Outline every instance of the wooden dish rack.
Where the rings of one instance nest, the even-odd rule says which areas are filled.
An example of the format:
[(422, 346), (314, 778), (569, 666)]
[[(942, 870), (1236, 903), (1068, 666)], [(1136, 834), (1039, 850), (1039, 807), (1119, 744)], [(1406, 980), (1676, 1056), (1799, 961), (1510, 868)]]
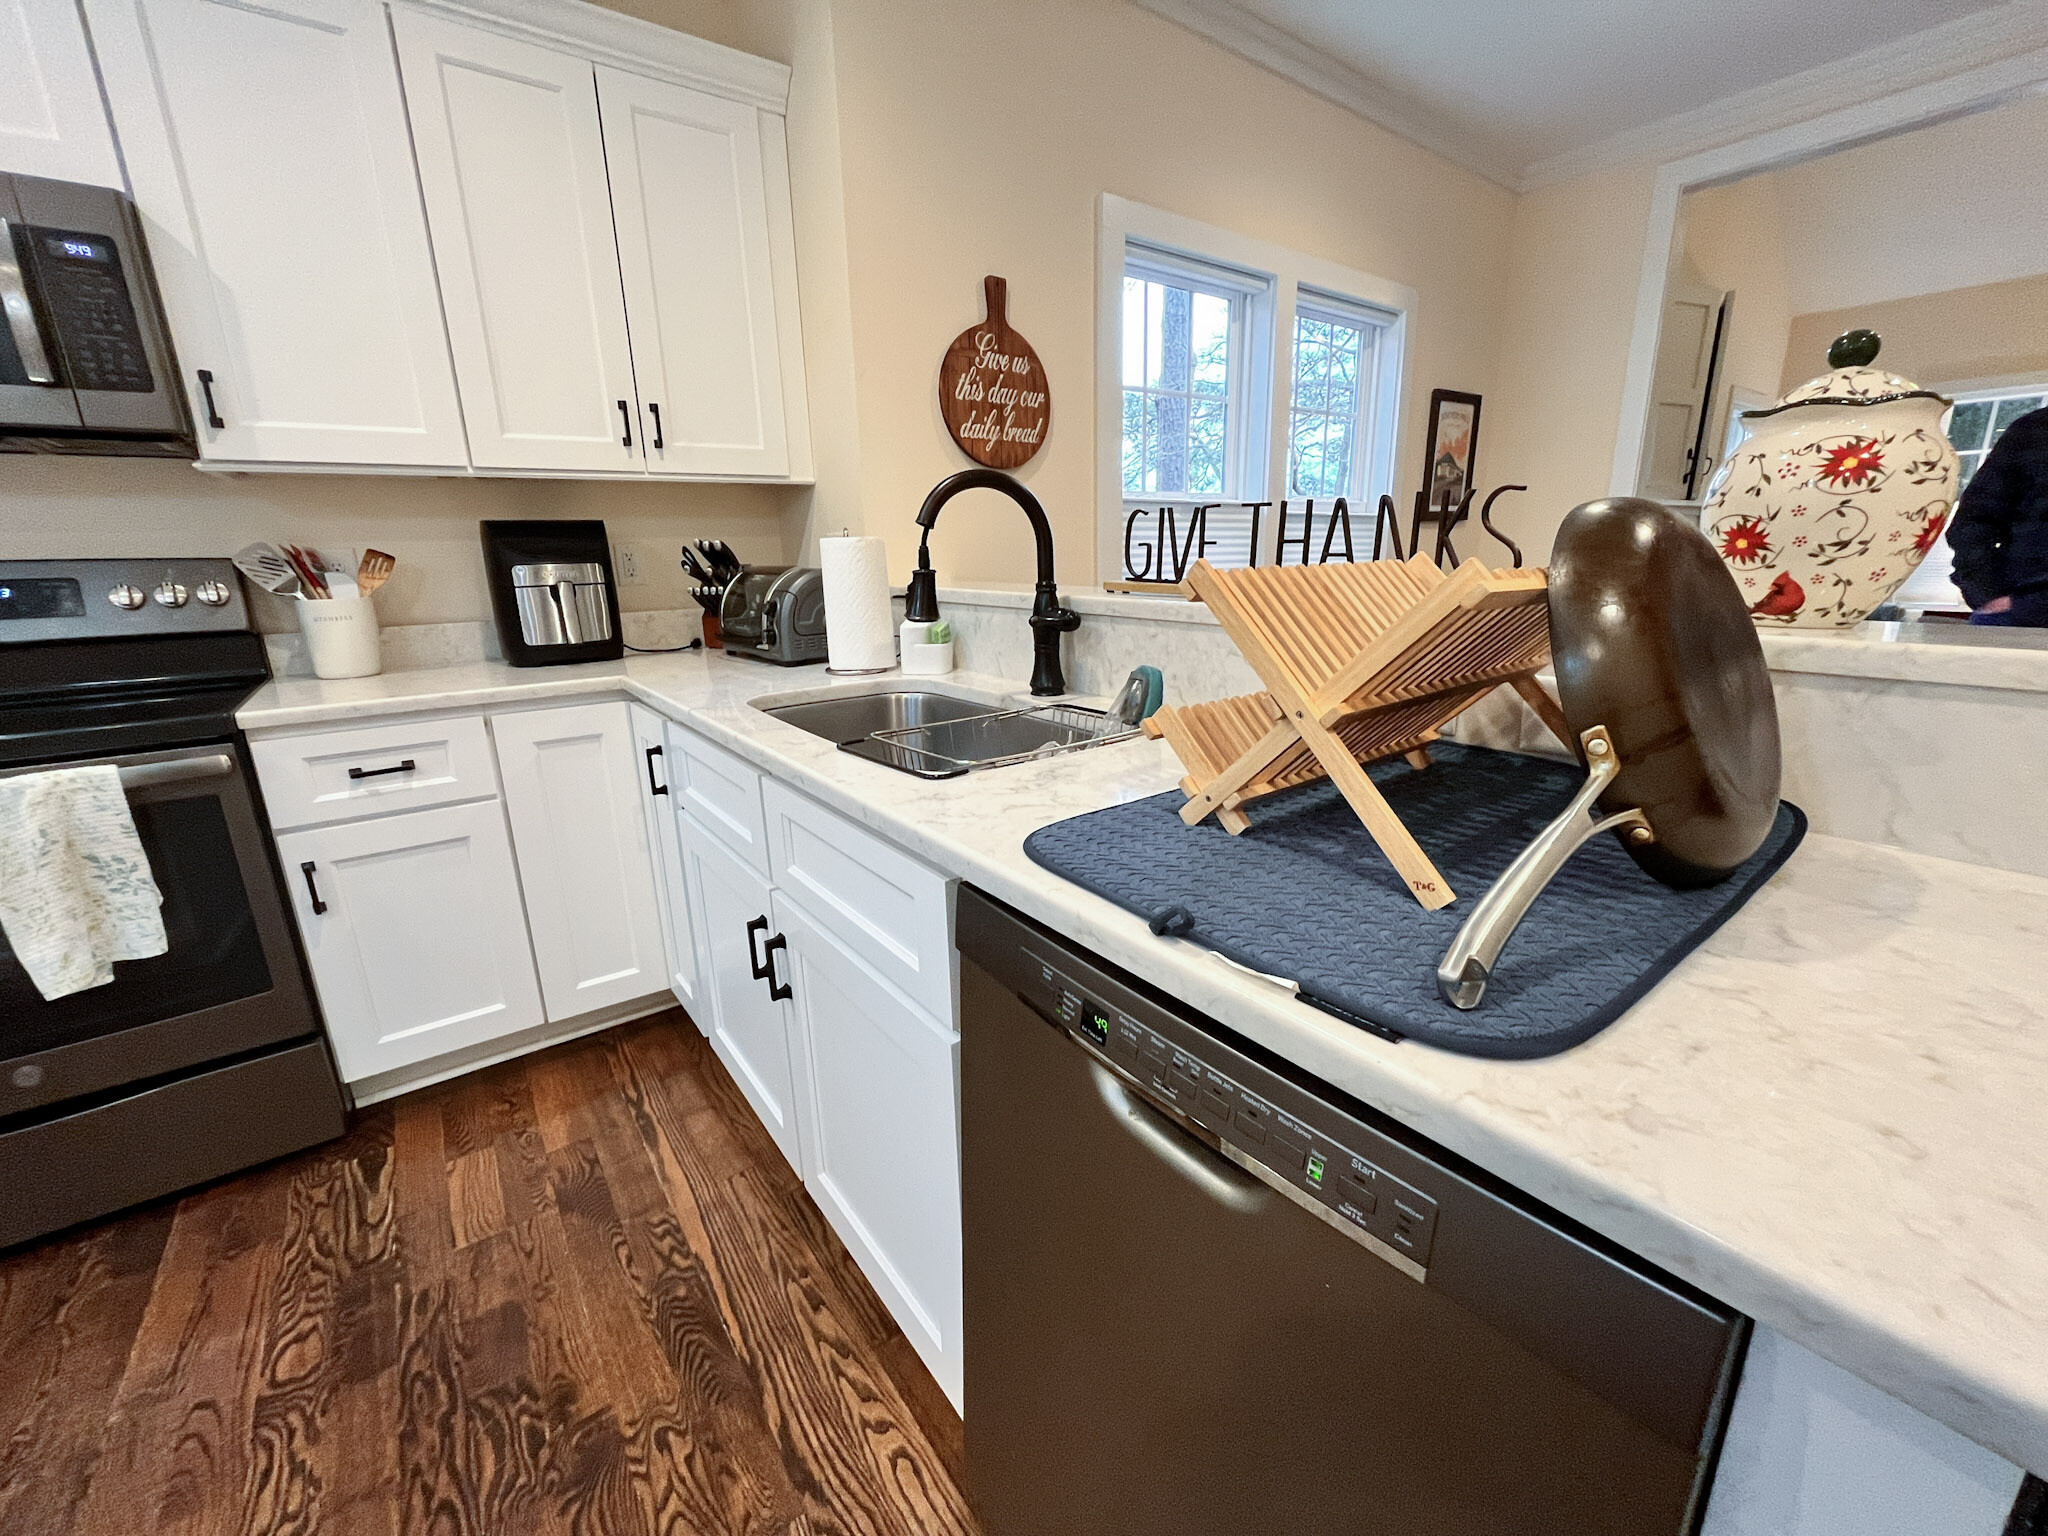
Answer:
[(1446, 881), (1372, 782), (1363, 765), (1398, 753), (1422, 768), (1442, 726), (1500, 686), (1512, 686), (1563, 744), (1571, 742), (1561, 710), (1534, 677), (1550, 656), (1546, 572), (1539, 568), (1495, 571), (1470, 558), (1448, 576), (1420, 554), (1408, 560), (1222, 570), (1200, 560), (1186, 578), (1194, 595), (1207, 604), (1265, 686), (1263, 692), (1159, 711), (1144, 724), (1149, 735), (1167, 739), (1185, 767), (1183, 820), (1192, 827), (1211, 814), (1234, 836), (1250, 825), (1243, 806), (1262, 796), (1325, 776), (1332, 779), (1422, 906), (1434, 910), (1455, 899)]

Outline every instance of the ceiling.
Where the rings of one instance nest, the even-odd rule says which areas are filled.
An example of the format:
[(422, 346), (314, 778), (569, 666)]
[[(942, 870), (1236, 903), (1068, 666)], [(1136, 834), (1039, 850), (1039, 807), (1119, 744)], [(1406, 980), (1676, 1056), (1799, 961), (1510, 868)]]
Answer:
[(1536, 184), (1646, 152), (1679, 153), (1885, 93), (2048, 42), (2048, 7), (2039, 0), (1519, 0), (1143, 0), (1138, 2), (1511, 186)]

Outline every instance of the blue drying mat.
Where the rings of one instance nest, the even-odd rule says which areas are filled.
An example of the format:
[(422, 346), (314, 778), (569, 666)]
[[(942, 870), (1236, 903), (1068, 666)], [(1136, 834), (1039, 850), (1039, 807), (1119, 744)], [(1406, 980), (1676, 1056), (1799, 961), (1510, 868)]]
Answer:
[(1474, 905), (1518, 852), (1562, 810), (1583, 783), (1583, 770), (1551, 760), (1438, 742), (1432, 767), (1416, 771), (1397, 759), (1370, 766), (1369, 774), (1461, 898), (1435, 913), (1420, 908), (1334, 785), (1322, 779), (1249, 804), (1252, 829), (1233, 839), (1211, 820), (1191, 829), (1178, 818), (1186, 797), (1175, 791), (1075, 817), (1032, 833), (1024, 848), (1033, 861), (1149, 921), (1156, 931), (1190, 939), (1252, 969), (1297, 981), (1302, 1000), (1384, 1037), (1413, 1039), (1478, 1057), (1533, 1058), (1566, 1051), (1612, 1022), (1727, 920), (1785, 862), (1806, 833), (1806, 816), (1786, 802), (1762, 848), (1723, 884), (1675, 891), (1644, 875), (1613, 838), (1602, 834), (1579, 851), (1532, 907), (1504, 951), (1481, 1006), (1463, 1013), (1438, 997), (1435, 967)]

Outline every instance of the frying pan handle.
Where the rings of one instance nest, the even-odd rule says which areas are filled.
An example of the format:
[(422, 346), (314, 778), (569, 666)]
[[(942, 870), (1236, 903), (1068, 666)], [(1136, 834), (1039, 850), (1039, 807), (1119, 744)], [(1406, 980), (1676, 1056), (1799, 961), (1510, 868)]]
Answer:
[(1475, 907), (1437, 968), (1438, 989), (1444, 1000), (1464, 1011), (1479, 1005), (1499, 955), (1526, 912), (1569, 858), (1597, 833), (1626, 826), (1642, 829), (1631, 836), (1642, 842), (1654, 835), (1639, 808), (1600, 817), (1593, 815), (1595, 802), (1616, 777), (1620, 766), (1605, 726), (1594, 726), (1580, 735), (1589, 770), (1587, 781), (1566, 808), (1513, 861)]

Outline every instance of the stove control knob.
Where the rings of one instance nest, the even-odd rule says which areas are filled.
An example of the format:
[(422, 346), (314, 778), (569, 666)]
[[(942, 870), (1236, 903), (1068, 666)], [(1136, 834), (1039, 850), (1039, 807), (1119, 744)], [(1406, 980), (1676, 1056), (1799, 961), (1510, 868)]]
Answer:
[(132, 611), (142, 608), (147, 600), (146, 594), (140, 589), (132, 584), (123, 583), (115, 586), (108, 592), (108, 601), (117, 608)]
[(173, 609), (182, 607), (188, 599), (188, 588), (171, 580), (167, 579), (154, 589), (153, 595), (155, 602), (164, 607)]
[(229, 602), (232, 594), (230, 588), (224, 583), (217, 580), (207, 580), (194, 589), (193, 595), (200, 604), (210, 607), (223, 607)]

